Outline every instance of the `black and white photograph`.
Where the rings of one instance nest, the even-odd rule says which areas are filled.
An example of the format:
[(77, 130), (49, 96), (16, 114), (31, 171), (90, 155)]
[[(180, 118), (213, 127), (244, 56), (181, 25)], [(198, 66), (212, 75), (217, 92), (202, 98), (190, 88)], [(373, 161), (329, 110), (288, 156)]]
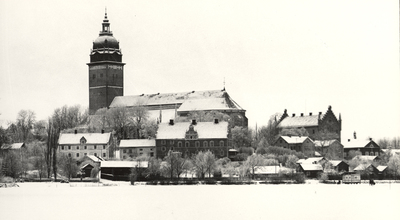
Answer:
[(0, 219), (226, 219), (399, 219), (400, 196), (400, 110), (399, 1), (359, 0), (321, 0), (243, 1), (236, 0), (196, 1), (172, 0), (138, 1), (116, 0), (53, 1), (47, 0), (0, 0)]

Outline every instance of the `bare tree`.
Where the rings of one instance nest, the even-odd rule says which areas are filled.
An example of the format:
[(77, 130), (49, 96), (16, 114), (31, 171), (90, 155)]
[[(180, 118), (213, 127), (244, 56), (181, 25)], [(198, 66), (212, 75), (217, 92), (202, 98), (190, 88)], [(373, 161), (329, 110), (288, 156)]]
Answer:
[(26, 142), (29, 136), (29, 135), (34, 127), (35, 122), (36, 118), (36, 114), (33, 111), (29, 110), (22, 110), (18, 112), (18, 114), (16, 123), (19, 133), (19, 141)]
[(257, 166), (263, 166), (265, 163), (264, 158), (260, 155), (256, 154), (252, 154), (254, 155), (249, 156), (245, 162), (244, 164), (251, 170), (252, 175), (252, 179), (254, 179), (255, 175), (255, 170)]
[(395, 154), (389, 159), (388, 167), (390, 171), (394, 174), (396, 180), (400, 173), (400, 156)]

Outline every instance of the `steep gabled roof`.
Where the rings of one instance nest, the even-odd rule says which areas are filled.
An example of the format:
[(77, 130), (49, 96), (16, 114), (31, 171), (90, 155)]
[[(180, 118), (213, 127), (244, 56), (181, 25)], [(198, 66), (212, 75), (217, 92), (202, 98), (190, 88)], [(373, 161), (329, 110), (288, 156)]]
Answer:
[(108, 144), (111, 136), (111, 133), (76, 133), (78, 134), (70, 133), (61, 133), (59, 139), (58, 144), (63, 145), (72, 144), (70, 145), (76, 144), (80, 144), (80, 141), (83, 137), (86, 141), (86, 144)]
[[(210, 139), (223, 138), (227, 138), (228, 134), (228, 122), (221, 122), (217, 123), (211, 122), (198, 122), (194, 126), (194, 130), (197, 131), (199, 139)], [(157, 139), (184, 139), (187, 131), (189, 130), (190, 122), (178, 122), (171, 125), (168, 123), (163, 123), (159, 124), (159, 127), (157, 133)]]
[[(289, 144), (299, 144), (304, 143), (308, 138), (312, 143), (312, 140), (306, 136), (281, 136), (282, 139)], [(279, 140), (278, 138), (277, 142)]]
[(134, 147), (155, 147), (156, 145), (155, 139), (131, 139), (129, 140), (121, 140), (120, 143), (119, 147), (121, 148)]

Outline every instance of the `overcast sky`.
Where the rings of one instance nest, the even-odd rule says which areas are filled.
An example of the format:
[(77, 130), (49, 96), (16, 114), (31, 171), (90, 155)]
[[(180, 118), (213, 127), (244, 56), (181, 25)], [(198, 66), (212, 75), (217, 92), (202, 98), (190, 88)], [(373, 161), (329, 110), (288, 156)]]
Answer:
[(124, 95), (135, 95), (146, 93), (164, 93), (222, 89), (225, 81), (226, 90), (237, 103), (246, 110), (250, 127), (265, 125), (272, 114), (287, 109), (289, 114), (325, 112), (330, 104), (337, 117), (341, 112), (342, 120), (342, 140), (350, 138), (355, 130), (360, 139), (369, 137), (378, 138), (400, 136), (400, 85), (399, 62), (399, 1), (251, 1), (186, 1), (172, 0), (150, 1), (10, 1), (0, 0), (0, 123), (5, 124), (16, 119), (19, 109), (29, 109), (36, 112), (38, 120), (47, 119), (58, 106), (79, 104), (88, 108), (88, 69), (89, 55), (92, 43), (98, 37), (106, 6), (114, 37), (119, 40), (125, 64), (124, 75)]

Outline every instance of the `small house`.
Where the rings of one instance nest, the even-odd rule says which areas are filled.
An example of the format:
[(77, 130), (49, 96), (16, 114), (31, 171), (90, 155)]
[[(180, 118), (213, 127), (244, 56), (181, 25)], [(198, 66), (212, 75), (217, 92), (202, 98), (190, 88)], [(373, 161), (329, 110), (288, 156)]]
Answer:
[(323, 172), (323, 168), (322, 168), (321, 164), (317, 164), (301, 163), (303, 164), (299, 164), (299, 171), (304, 173), (307, 177), (312, 178), (316, 178)]

